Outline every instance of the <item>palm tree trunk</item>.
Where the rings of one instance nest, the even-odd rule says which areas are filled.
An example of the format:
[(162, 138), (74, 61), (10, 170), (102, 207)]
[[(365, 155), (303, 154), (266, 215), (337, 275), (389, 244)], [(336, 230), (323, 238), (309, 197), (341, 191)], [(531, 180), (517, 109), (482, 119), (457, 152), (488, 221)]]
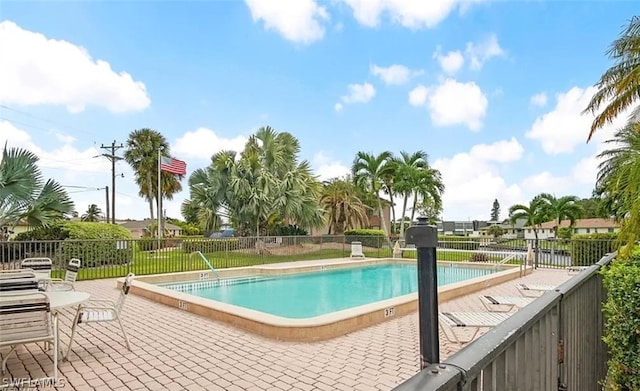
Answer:
[(378, 205), (379, 217), (381, 222), (381, 226), (384, 232), (386, 240), (389, 236), (389, 232), (387, 229), (385, 218), (383, 213), (381, 201), (379, 196), (379, 192), (376, 192), (377, 203)]
[(410, 223), (412, 223), (414, 220), (415, 215), (415, 211), (417, 204), (418, 196), (417, 192), (414, 192), (414, 197), (412, 211), (411, 215), (411, 219)]
[[(391, 204), (391, 208), (392, 222), (395, 222), (396, 220), (396, 215), (394, 205), (394, 200), (393, 193), (389, 191), (389, 195)], [(394, 224), (392, 223), (391, 231), (394, 231)]]
[(408, 193), (405, 193), (403, 203), (402, 213), (401, 216), (400, 235), (400, 239), (404, 239), (404, 230), (405, 232), (404, 225), (405, 225), (404, 220), (407, 205), (408, 201)]
[(154, 201), (153, 192), (153, 187), (152, 183), (151, 172), (147, 171), (146, 175), (147, 179), (147, 192), (149, 201), (150, 211), (150, 217), (152, 221), (154, 219), (153, 206), (153, 199)]

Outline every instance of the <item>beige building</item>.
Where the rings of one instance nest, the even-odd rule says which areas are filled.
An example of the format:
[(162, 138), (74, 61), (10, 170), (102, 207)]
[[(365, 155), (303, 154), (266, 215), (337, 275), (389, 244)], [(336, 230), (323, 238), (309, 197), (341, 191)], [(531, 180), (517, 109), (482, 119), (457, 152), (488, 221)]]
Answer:
[[(574, 226), (572, 227), (574, 235), (600, 233), (613, 233), (619, 231), (619, 226), (613, 219), (593, 218), (581, 219), (576, 220)], [(556, 221), (549, 221), (539, 225), (537, 232), (539, 239), (555, 238), (555, 232), (554, 228), (558, 225)], [(525, 239), (535, 239), (533, 227), (528, 227), (526, 227), (524, 235)], [(563, 220), (559, 226), (559, 228), (566, 228), (570, 227), (570, 220)]]
[[(158, 221), (149, 219), (143, 220), (136, 220), (117, 222), (121, 226), (128, 229), (131, 233), (134, 238), (140, 238), (145, 236), (146, 230), (150, 225), (158, 223), (156, 222)], [(177, 236), (182, 234), (182, 228), (171, 223), (165, 222), (164, 226), (166, 234), (170, 236)]]

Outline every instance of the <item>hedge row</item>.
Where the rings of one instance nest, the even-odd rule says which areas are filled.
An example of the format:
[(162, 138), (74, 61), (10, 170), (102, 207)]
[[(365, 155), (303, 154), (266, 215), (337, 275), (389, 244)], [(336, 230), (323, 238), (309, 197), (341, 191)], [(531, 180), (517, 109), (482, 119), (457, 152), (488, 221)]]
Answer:
[(377, 248), (381, 248), (385, 242), (385, 233), (383, 230), (375, 229), (353, 229), (351, 230), (346, 230), (344, 234), (345, 236), (345, 240), (348, 244), (354, 241), (360, 241), (364, 247)]
[(253, 245), (255, 245), (255, 240), (252, 241), (253, 244), (249, 243), (250, 238), (227, 238), (221, 238), (217, 239), (187, 240), (182, 243), (182, 251), (186, 253), (190, 253), (198, 251), (205, 253), (224, 251), (231, 251), (243, 248), (248, 248)]
[(640, 390), (640, 255), (636, 255), (628, 260), (614, 260), (610, 267), (603, 271), (603, 283), (608, 295), (603, 307), (603, 311), (605, 318), (605, 327), (603, 341), (608, 345), (610, 357), (608, 364), (608, 372), (605, 386), (607, 390)]

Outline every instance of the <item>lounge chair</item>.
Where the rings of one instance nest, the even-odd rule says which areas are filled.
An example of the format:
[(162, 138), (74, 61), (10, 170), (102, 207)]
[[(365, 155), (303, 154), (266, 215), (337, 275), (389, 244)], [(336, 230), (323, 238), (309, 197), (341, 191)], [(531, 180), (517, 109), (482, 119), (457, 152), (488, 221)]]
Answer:
[(533, 284), (519, 283), (515, 286), (524, 297), (538, 297), (545, 292), (550, 290), (554, 290), (556, 287), (552, 285), (541, 285)]
[(566, 268), (567, 271), (569, 275), (581, 273), (580, 272), (590, 268), (592, 266), (570, 266)]
[(531, 297), (506, 296), (501, 296), (481, 295), (480, 300), (487, 310), (495, 312), (508, 312), (516, 308), (522, 308), (531, 302), (536, 299)]
[(38, 279), (41, 288), (46, 290), (48, 283), (51, 278), (52, 265), (52, 261), (50, 258), (42, 257), (35, 257), (31, 258), (26, 258), (21, 261), (21, 269), (29, 269), (35, 272)]
[(66, 291), (75, 290), (74, 286), (81, 263), (80, 259), (72, 258), (67, 266), (64, 280), (55, 278), (51, 279), (47, 287), (47, 291)]
[(4, 293), (8, 292), (13, 293), (38, 292), (38, 281), (34, 272), (29, 270), (8, 270), (0, 272), (0, 293)]
[[(472, 341), (477, 335), (481, 328), (487, 328), (494, 327), (499, 324), (511, 315), (506, 313), (486, 312), (440, 312), (440, 325), (442, 328), (446, 338), (450, 341), (462, 344)], [(474, 332), (471, 338), (463, 340), (455, 333), (454, 329), (459, 327), (468, 328), (475, 328)]]
[(124, 282), (119, 296), (117, 301), (105, 299), (95, 299), (83, 304), (79, 305), (77, 312), (74, 318), (68, 349), (64, 357), (65, 361), (71, 351), (76, 329), (79, 324), (103, 322), (117, 321), (123, 334), (126, 344), (127, 349), (131, 350), (130, 342), (120, 318), (120, 314), (131, 286), (134, 275), (133, 273), (129, 273)]

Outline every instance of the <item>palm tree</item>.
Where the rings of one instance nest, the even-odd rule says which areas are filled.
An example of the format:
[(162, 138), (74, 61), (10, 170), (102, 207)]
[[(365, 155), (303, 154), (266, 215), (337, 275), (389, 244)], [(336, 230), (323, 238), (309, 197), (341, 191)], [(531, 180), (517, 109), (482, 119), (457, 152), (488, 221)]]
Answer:
[(320, 205), (328, 216), (329, 228), (328, 234), (342, 235), (348, 229), (367, 226), (368, 224), (367, 210), (370, 208), (364, 204), (357, 195), (357, 190), (351, 179), (341, 179), (335, 178), (325, 182), (320, 199)]
[(576, 220), (581, 217), (583, 210), (579, 203), (581, 198), (574, 196), (564, 196), (559, 198), (547, 193), (543, 193), (538, 196), (543, 200), (546, 213), (549, 218), (555, 220), (556, 224), (554, 228), (555, 237), (558, 238), (558, 230), (563, 220), (568, 219), (570, 222), (570, 227), (574, 226)]
[(529, 205), (518, 204), (514, 205), (509, 208), (509, 218), (511, 223), (515, 225), (518, 220), (525, 219), (525, 225), (531, 227), (534, 233), (535, 239), (535, 250), (536, 258), (535, 263), (537, 268), (538, 260), (538, 230), (541, 224), (548, 220), (546, 203), (540, 196), (536, 196), (530, 201)]
[[(134, 169), (136, 183), (139, 187), (139, 195), (147, 200), (149, 204), (150, 219), (154, 219), (154, 205), (157, 205), (158, 195), (158, 151), (162, 150), (162, 156), (170, 156), (169, 144), (163, 135), (158, 131), (147, 128), (141, 128), (130, 133), (126, 144), (127, 148), (124, 154), (124, 160)], [(161, 174), (161, 185), (163, 198), (172, 199), (173, 195), (181, 191), (182, 187), (180, 183), (182, 176), (178, 176), (163, 172)]]
[(30, 151), (18, 148), (7, 148), (5, 143), (0, 164), (0, 227), (6, 226), (12, 229), (20, 220), (25, 220), (33, 228), (48, 226), (54, 222), (62, 219), (74, 212), (74, 204), (62, 186), (54, 180), (50, 179), (43, 183), (42, 174), (37, 165), (38, 157)]
[(352, 175), (354, 179), (354, 183), (375, 196), (377, 200), (377, 206), (382, 228), (387, 238), (389, 233), (382, 209), (382, 203), (380, 197), (380, 192), (383, 186), (383, 179), (387, 174), (392, 166), (387, 165), (392, 157), (391, 152), (385, 151), (376, 156), (370, 153), (360, 152), (357, 153), (352, 166)]
[(427, 167), (416, 172), (416, 176), (412, 178), (412, 184), (414, 191), (413, 204), (411, 216), (411, 220), (413, 223), (419, 200), (424, 203), (425, 200), (430, 200), (434, 210), (438, 211), (442, 211), (442, 194), (444, 193), (445, 187), (440, 171), (427, 165)]
[[(622, 112), (636, 103), (640, 95), (640, 17), (634, 16), (618, 38), (611, 45), (606, 54), (616, 62), (601, 77), (597, 85), (598, 90), (591, 100), (584, 112), (597, 113), (601, 106), (606, 105), (602, 111), (598, 113), (593, 122), (589, 134), (588, 139), (589, 141), (596, 130), (611, 122)], [(634, 110), (632, 117), (637, 119), (640, 112), (640, 106)]]
[(90, 204), (88, 207), (87, 211), (81, 216), (81, 220), (84, 221), (92, 222), (99, 221), (99, 218), (102, 213), (101, 209), (95, 204)]
[(636, 241), (640, 236), (640, 183), (640, 122), (629, 122), (625, 127), (617, 131), (612, 139), (605, 141), (613, 147), (599, 154), (598, 158), (603, 159), (599, 166), (596, 188), (605, 196), (605, 202), (617, 221), (621, 222), (621, 229), (618, 237), (622, 243), (626, 244), (625, 251), (630, 251)]
[[(400, 162), (396, 157), (392, 155), (386, 164), (386, 169), (382, 176), (382, 189), (384, 193), (388, 195), (389, 199), (391, 216), (392, 221), (396, 222), (396, 218), (395, 203), (394, 198), (398, 191), (397, 188), (397, 182), (399, 179), (397, 170)], [(390, 228), (390, 233), (395, 233), (394, 223)]]

